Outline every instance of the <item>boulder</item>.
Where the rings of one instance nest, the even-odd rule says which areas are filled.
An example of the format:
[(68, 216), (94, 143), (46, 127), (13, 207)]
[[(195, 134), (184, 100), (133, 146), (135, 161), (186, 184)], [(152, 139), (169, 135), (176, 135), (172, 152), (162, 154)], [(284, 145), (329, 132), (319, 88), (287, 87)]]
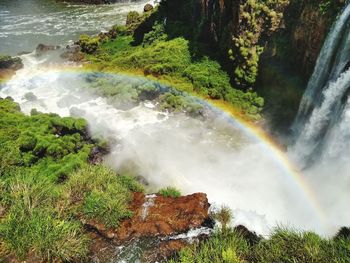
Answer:
[[(184, 247), (188, 246), (189, 242), (186, 237), (186, 233), (190, 230), (195, 229), (208, 229), (210, 218), (208, 212), (210, 205), (208, 202), (206, 194), (200, 193), (175, 198), (156, 195), (145, 195), (142, 193), (134, 193), (132, 202), (130, 208), (133, 213), (133, 217), (122, 221), (118, 228), (109, 228), (93, 220), (87, 221), (82, 220), (86, 228), (91, 234), (93, 241), (90, 250), (93, 256), (90, 257), (98, 257), (100, 261), (103, 257), (119, 259), (117, 254), (111, 255), (110, 253), (115, 253), (116, 248), (138, 247), (142, 248), (142, 252), (139, 256), (146, 262), (154, 262), (169, 257)], [(198, 240), (205, 237), (206, 233), (202, 233), (190, 241)]]
[(0, 55), (0, 69), (15, 70), (21, 69), (23, 66), (22, 60), (19, 57), (3, 56)]
[(0, 82), (10, 78), (14, 75), (16, 71), (22, 68), (23, 68), (23, 64), (21, 58), (17, 57), (13, 57), (4, 55), (0, 55)]
[(153, 10), (154, 6), (153, 8), (153, 5), (149, 4), (146, 4), (144, 7), (144, 12), (148, 12), (152, 10)]
[(49, 51), (53, 51), (61, 48), (60, 47), (60, 46), (51, 45), (39, 44), (36, 48), (36, 55), (40, 56), (41, 55)]

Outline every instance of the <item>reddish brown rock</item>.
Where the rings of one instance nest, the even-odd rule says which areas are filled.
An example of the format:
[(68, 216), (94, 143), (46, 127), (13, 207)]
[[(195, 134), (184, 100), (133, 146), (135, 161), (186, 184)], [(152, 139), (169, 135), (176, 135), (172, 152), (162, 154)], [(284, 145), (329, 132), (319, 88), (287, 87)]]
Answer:
[(200, 227), (209, 219), (208, 210), (210, 205), (205, 194), (201, 193), (194, 194), (177, 198), (173, 198), (160, 196), (156, 196), (153, 198), (148, 197), (141, 193), (135, 193), (133, 201), (130, 208), (133, 212), (134, 216), (130, 219), (124, 220), (117, 229), (107, 229), (104, 225), (91, 221), (84, 223), (88, 226), (96, 230), (102, 235), (107, 238), (113, 239), (117, 243), (121, 243), (135, 238), (163, 236), (167, 236), (186, 232), (191, 229)]
[[(205, 194), (199, 193), (194, 194), (177, 198), (172, 198), (155, 195), (150, 195), (146, 196), (141, 193), (134, 193), (133, 201), (130, 207), (134, 214), (133, 218), (124, 220), (117, 229), (110, 229), (94, 221), (83, 222), (92, 237), (92, 241), (90, 249), (90, 258), (99, 260), (101, 263), (106, 258), (113, 258), (119, 260), (123, 249), (138, 247), (137, 251), (142, 251), (138, 257), (142, 258), (142, 262), (153, 262), (165, 259), (173, 255), (182, 248), (189, 245), (188, 240), (179, 238), (175, 239), (169, 238), (181, 234), (186, 233), (191, 229), (200, 228), (208, 222), (209, 217), (208, 210), (210, 205)], [(201, 234), (193, 240), (198, 240), (205, 237)]]

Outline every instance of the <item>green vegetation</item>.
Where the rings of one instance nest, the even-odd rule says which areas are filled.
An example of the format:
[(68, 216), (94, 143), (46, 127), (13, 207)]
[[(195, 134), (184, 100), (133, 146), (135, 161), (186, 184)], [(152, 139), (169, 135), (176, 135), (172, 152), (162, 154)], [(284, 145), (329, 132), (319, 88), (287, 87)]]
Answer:
[(231, 209), (230, 208), (226, 206), (222, 206), (218, 211), (216, 211), (211, 215), (214, 220), (218, 221), (221, 225), (223, 231), (225, 231), (227, 228), (232, 219), (233, 218)]
[(259, 58), (264, 49), (260, 42), (264, 37), (277, 29), (284, 14), (280, 11), (289, 3), (289, 0), (248, 0), (250, 1), (245, 1), (240, 4), (240, 10), (242, 19), (241, 26), (237, 35), (232, 38), (232, 42), (228, 52), (229, 57), (232, 61), (234, 65), (234, 76), (236, 84), (248, 87), (252, 87), (256, 80), (258, 69)]
[(323, 238), (311, 232), (298, 232), (279, 228), (272, 232), (271, 238), (265, 239), (257, 237), (253, 238), (240, 230), (228, 229), (225, 231), (218, 231), (207, 240), (197, 245), (182, 250), (176, 258), (170, 261), (172, 263), (178, 262), (185, 263), (199, 262), (203, 263), (222, 262), (234, 263), (253, 262), (260, 263), (283, 262), (287, 263), (300, 262), (313, 262), (317, 263), (340, 262), (347, 262), (350, 257), (350, 237), (339, 237), (328, 239)]
[(181, 196), (181, 192), (175, 188), (173, 187), (168, 187), (164, 188), (158, 191), (158, 194), (163, 195), (161, 196), (168, 197), (177, 198)]
[(77, 262), (84, 259), (88, 251), (89, 240), (81, 223), (81, 219), (92, 219), (110, 226), (117, 226), (120, 220), (132, 215), (127, 206), (131, 197), (131, 191), (143, 191), (142, 187), (130, 176), (117, 175), (111, 170), (100, 165), (92, 166), (87, 164), (92, 147), (99, 147), (86, 135), (86, 123), (83, 119), (61, 118), (54, 114), (43, 114), (33, 110), (31, 116), (27, 116), (20, 112), (19, 106), (10, 99), (0, 99), (0, 234), (0, 258), (5, 258), (13, 256), (21, 260), (28, 258), (32, 258), (39, 262), (44, 261), (52, 262), (63, 261)]
[(135, 46), (132, 45), (133, 39), (131, 36), (120, 36), (115, 40), (102, 43), (96, 53), (87, 57), (99, 70), (110, 71), (115, 70), (141, 72), (142, 74), (149, 75), (174, 86), (180, 90), (185, 92), (198, 94), (203, 97), (207, 97), (216, 100), (222, 99), (229, 102), (239, 112), (250, 119), (258, 119), (264, 103), (263, 99), (251, 90), (245, 92), (232, 88), (229, 77), (221, 68), (217, 62), (206, 57), (197, 60), (192, 59), (189, 49), (189, 42), (183, 38), (177, 38), (170, 40), (163, 40), (163, 38), (155, 38), (159, 33), (152, 31), (146, 35), (146, 44)]

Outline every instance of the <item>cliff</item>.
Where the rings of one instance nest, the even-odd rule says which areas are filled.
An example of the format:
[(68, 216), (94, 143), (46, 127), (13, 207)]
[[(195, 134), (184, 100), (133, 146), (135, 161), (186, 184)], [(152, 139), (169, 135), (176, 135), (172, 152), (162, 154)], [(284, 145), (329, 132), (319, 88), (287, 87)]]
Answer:
[(288, 0), (272, 1), (264, 1), (258, 0), (248, 1), (242, 0), (238, 1), (222, 0), (193, 0), (189, 1), (185, 0), (164, 0), (162, 5), (167, 22), (179, 23), (180, 22), (190, 25), (191, 31), (188, 35), (195, 40), (210, 46), (210, 50), (215, 50), (217, 55), (221, 58), (236, 85), (243, 88), (250, 88), (256, 80), (259, 57), (268, 38), (274, 32), (280, 27), (283, 16), (283, 12), (289, 2)]

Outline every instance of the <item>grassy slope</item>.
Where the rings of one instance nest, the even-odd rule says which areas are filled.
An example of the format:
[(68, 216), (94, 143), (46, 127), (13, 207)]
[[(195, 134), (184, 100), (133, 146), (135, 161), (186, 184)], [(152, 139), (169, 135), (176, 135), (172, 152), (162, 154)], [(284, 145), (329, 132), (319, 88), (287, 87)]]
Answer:
[(87, 163), (91, 148), (97, 146), (86, 137), (86, 123), (83, 119), (61, 118), (54, 114), (43, 114), (33, 111), (31, 116), (27, 116), (20, 112), (19, 106), (10, 99), (0, 99), (0, 106), (0, 259), (13, 256), (23, 260), (29, 256), (39, 261), (44, 260), (76, 261), (84, 258), (88, 251), (89, 240), (80, 222), (81, 219), (93, 219), (110, 226), (117, 226), (121, 219), (132, 215), (128, 209), (128, 203), (131, 198), (131, 191), (143, 191), (142, 187), (131, 178), (126, 176), (118, 176), (111, 170), (102, 166), (92, 166)]

